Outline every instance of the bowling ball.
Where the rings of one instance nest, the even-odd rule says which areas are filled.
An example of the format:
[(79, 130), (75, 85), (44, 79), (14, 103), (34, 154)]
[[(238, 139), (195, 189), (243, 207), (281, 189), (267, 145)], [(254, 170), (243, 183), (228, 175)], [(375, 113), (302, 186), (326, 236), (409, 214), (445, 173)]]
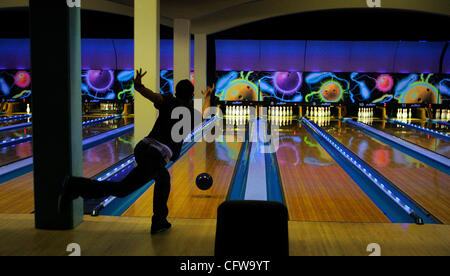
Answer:
[(210, 189), (213, 184), (213, 180), (212, 176), (207, 173), (202, 173), (198, 175), (196, 179), (196, 183), (197, 187), (201, 190), (206, 190)]
[(284, 94), (291, 94), (295, 92), (300, 87), (302, 82), (301, 75), (299, 72), (277, 72), (274, 77), (274, 83), (277, 89), (278, 90)]
[(246, 101), (244, 100), (253, 101), (257, 101), (257, 91), (248, 83), (244, 81), (239, 81), (229, 87), (226, 92), (225, 96), (225, 100), (228, 101)]
[(31, 77), (29, 73), (25, 71), (19, 71), (15, 76), (15, 84), (19, 87), (23, 88), (27, 88), (30, 84), (31, 80)]
[(381, 91), (383, 92), (387, 92), (391, 90), (393, 86), (393, 80), (391, 76), (386, 74), (379, 75), (376, 81), (376, 88)]
[(323, 87), (322, 91), (322, 95), (325, 100), (330, 102), (334, 102), (338, 100), (340, 97), (341, 93), (340, 88), (336, 83), (332, 82)]
[(87, 72), (86, 79), (88, 86), (92, 89), (98, 92), (105, 92), (109, 90), (112, 86), (114, 83), (114, 75), (112, 71), (108, 70), (91, 70)]
[(405, 91), (401, 99), (401, 103), (408, 104), (414, 104), (418, 103), (429, 104), (437, 104), (440, 102), (437, 95), (438, 95), (434, 88), (428, 84), (424, 83), (415, 83), (417, 84), (412, 84), (407, 91)]

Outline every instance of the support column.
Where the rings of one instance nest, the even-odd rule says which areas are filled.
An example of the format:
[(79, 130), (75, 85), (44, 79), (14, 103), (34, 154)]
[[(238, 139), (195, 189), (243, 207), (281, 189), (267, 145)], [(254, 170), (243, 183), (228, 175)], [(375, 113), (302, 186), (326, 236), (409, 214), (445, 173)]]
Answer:
[(185, 79), (189, 79), (190, 75), (190, 38), (190, 20), (186, 19), (174, 19), (174, 53), (173, 57), (174, 67), (174, 89), (179, 81)]
[(194, 98), (198, 99), (202, 98), (202, 91), (206, 90), (207, 84), (207, 38), (206, 34), (195, 34), (194, 39), (195, 39), (194, 46), (195, 55), (194, 67), (195, 94)]
[[(135, 46), (134, 50), (135, 70), (141, 68), (149, 73), (143, 79), (143, 85), (159, 94), (160, 68), (160, 0), (135, 0), (134, 12), (135, 28), (134, 40)], [(153, 104), (147, 99), (136, 92), (134, 105), (135, 123), (135, 135), (134, 139), (136, 144), (143, 138), (148, 135), (156, 120), (158, 113)]]
[[(65, 175), (82, 176), (82, 115), (81, 86), (81, 47), (80, 8), (75, 7), (69, 8), (66, 0), (30, 0), (30, 25), (31, 67), (33, 79), (32, 87), (33, 129), (34, 187), (35, 211), (35, 226), (39, 229), (73, 229), (82, 222), (83, 214), (83, 202), (81, 198), (68, 202), (63, 202), (62, 209), (58, 211), (58, 198)], [(52, 82), (49, 86), (48, 75), (52, 71)], [(53, 104), (56, 100), (58, 104)]]

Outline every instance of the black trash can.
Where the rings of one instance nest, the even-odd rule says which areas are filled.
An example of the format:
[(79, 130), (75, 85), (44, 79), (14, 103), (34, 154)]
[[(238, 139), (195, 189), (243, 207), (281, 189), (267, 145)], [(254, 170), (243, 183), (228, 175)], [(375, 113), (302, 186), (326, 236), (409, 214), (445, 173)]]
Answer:
[(286, 206), (278, 202), (258, 201), (240, 201), (226, 201), (220, 205), (218, 209), (215, 245), (215, 256), (222, 257), (272, 257), (289, 256), (288, 219), (288, 212)]

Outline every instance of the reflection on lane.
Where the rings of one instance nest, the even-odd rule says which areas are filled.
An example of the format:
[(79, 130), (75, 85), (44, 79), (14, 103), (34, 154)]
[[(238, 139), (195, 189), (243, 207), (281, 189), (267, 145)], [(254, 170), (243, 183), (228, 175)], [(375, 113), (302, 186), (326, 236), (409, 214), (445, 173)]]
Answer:
[[(0, 149), (0, 166), (4, 166), (13, 162), (16, 162), (23, 159), (28, 158), (32, 156), (32, 141), (23, 143), (6, 147)], [(135, 121), (133, 117), (123, 117), (118, 119), (106, 121), (96, 124), (85, 126), (82, 131), (83, 139), (89, 138), (124, 126), (131, 124)], [(32, 127), (20, 130), (14, 131), (14, 133), (20, 133), (16, 135), (23, 136), (22, 133), (29, 134), (31, 134)], [(57, 131), (57, 126), (55, 126), (55, 131)]]
[(392, 135), (400, 138), (442, 155), (450, 159), (450, 143), (444, 140), (431, 135), (420, 132), (401, 125), (383, 121), (373, 121), (373, 127)]
[(386, 222), (390, 221), (353, 180), (315, 139), (311, 134), (298, 124), (288, 132), (280, 132), (280, 144), (276, 154), (287, 205), (291, 220), (310, 221), (346, 222)]
[(334, 121), (330, 126), (324, 128), (345, 146), (388, 179), (411, 198), (417, 202), (439, 219), (445, 223), (450, 223), (450, 176), (434, 168), (429, 166), (410, 156), (389, 146), (366, 134), (339, 121)]

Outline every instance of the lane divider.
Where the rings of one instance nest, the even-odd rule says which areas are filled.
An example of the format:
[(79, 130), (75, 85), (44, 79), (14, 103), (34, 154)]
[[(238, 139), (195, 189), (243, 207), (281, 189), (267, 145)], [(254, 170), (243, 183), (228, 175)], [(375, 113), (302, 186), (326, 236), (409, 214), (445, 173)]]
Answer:
[[(120, 216), (143, 194), (154, 184), (154, 180), (150, 181), (150, 182), (126, 197), (122, 198), (111, 196), (102, 201), (93, 209), (92, 216), (102, 215), (115, 216)], [(207, 131), (214, 126), (213, 122), (217, 121), (217, 117), (215, 117), (205, 122), (205, 123), (190, 133), (186, 138), (178, 159), (174, 161), (169, 162), (166, 168), (168, 169), (174, 165), (185, 153), (189, 151), (202, 136), (203, 138), (203, 132)], [(134, 156), (129, 156), (130, 159), (126, 161), (126, 165), (120, 164), (118, 169), (116, 165), (102, 175), (98, 176), (96, 180), (103, 181), (103, 180), (110, 181), (119, 181), (125, 177), (130, 170), (136, 166)]]
[(449, 135), (445, 133), (434, 130), (427, 128), (414, 124), (398, 120), (394, 119), (387, 119), (389, 122), (402, 125), (415, 130), (418, 131), (440, 138), (447, 142), (450, 141), (450, 135)]
[(342, 121), (383, 142), (433, 167), (445, 173), (450, 175), (450, 160), (446, 157), (426, 149), (415, 144), (409, 142), (398, 137), (391, 135), (379, 130), (359, 122), (356, 122), (349, 118), (343, 118)]
[(427, 122), (431, 122), (435, 124), (441, 125), (450, 126), (450, 123), (446, 121), (443, 121), (431, 119), (427, 119)]
[[(24, 136), (0, 141), (0, 148), (8, 147), (14, 145), (27, 142), (32, 140), (32, 135), (26, 135)], [(97, 119), (90, 120), (82, 123), (83, 128), (89, 125), (100, 123), (109, 120), (117, 119), (123, 116), (124, 115), (116, 115), (112, 116), (104, 117)], [(31, 127), (33, 123), (23, 123), (25, 124), (21, 124), (0, 128), (0, 132), (10, 131), (13, 130), (23, 128)]]
[(27, 114), (23, 115), (21, 115), (6, 117), (0, 118), (0, 122), (11, 121), (12, 121), (28, 118), (32, 116), (33, 115)]
[[(27, 173), (31, 172), (33, 169), (33, 156), (25, 159), (0, 167), (0, 184)], [(94, 147), (107, 141), (129, 133), (134, 131), (134, 124), (131, 124), (105, 133), (103, 133), (83, 140), (82, 143), (83, 147), (83, 151)]]
[[(335, 152), (329, 155), (335, 156), (337, 155), (348, 162), (346, 163), (352, 165), (351, 169), (359, 172), (357, 176), (363, 176), (367, 182), (372, 184), (372, 188), (376, 186), (378, 193), (375, 194), (367, 193), (368, 190), (361, 186), (366, 193), (385, 213), (393, 222), (408, 222), (408, 217), (418, 224), (431, 223), (441, 223), (438, 219), (434, 217), (428, 212), (398, 189), (383, 176), (351, 151), (349, 150), (333, 137), (322, 129), (304, 117), (299, 121), (314, 135), (322, 145), (326, 147), (323, 142), (327, 143), (329, 149), (333, 148)], [(407, 217), (401, 216), (395, 208), (395, 206), (404, 213)], [(363, 184), (362, 178), (357, 181), (354, 179), (357, 184)]]

